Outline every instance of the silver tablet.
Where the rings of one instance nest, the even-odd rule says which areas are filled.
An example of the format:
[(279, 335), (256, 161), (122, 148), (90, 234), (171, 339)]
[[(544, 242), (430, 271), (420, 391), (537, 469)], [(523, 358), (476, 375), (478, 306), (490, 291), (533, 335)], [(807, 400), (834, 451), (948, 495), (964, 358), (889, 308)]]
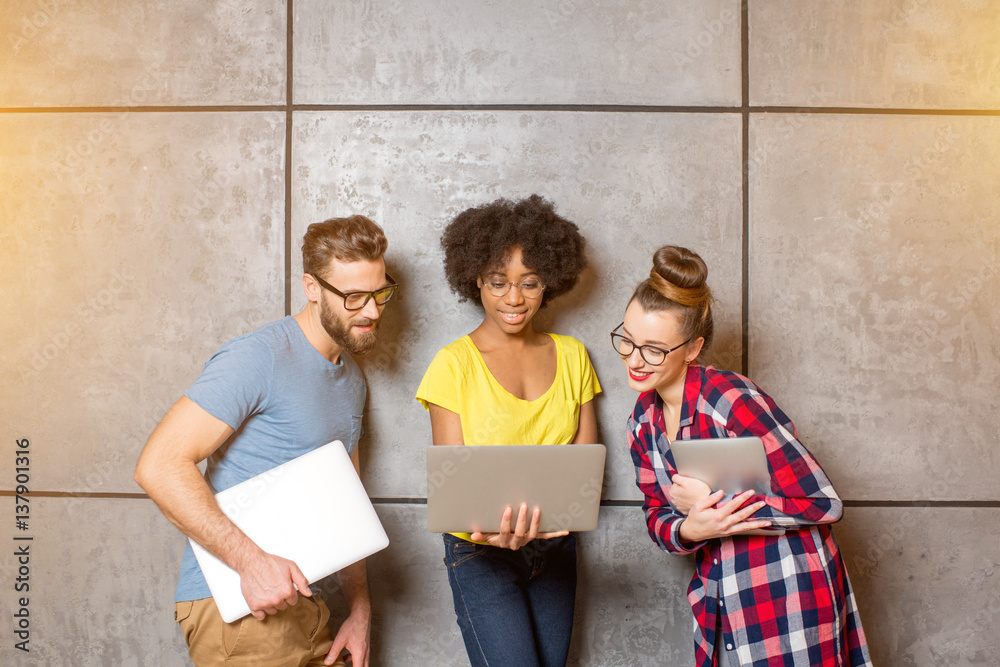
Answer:
[(505, 507), (512, 506), (516, 512), (523, 502), (531, 512), (535, 506), (541, 508), (540, 531), (587, 531), (596, 528), (603, 484), (606, 449), (603, 444), (581, 445), (432, 446), (427, 449), (427, 485), (428, 527), (431, 532), (498, 532)]
[(677, 470), (682, 475), (702, 480), (714, 490), (724, 489), (727, 494), (737, 494), (752, 488), (758, 493), (765, 494), (770, 493), (770, 477), (766, 455), (761, 439), (756, 437), (676, 440), (669, 444)]
[[(669, 443), (678, 474), (702, 480), (715, 491), (721, 489), (728, 494), (736, 494), (752, 489), (761, 495), (771, 495), (770, 484), (770, 474), (764, 447), (761, 439), (757, 437), (677, 440)], [(771, 527), (746, 532), (741, 535), (782, 535), (785, 531), (778, 527)]]

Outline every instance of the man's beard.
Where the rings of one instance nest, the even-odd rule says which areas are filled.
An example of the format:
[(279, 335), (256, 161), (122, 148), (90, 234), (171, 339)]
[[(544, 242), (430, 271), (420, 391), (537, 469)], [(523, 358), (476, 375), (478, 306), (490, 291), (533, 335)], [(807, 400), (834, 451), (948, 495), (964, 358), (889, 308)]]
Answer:
[[(372, 350), (376, 344), (378, 331), (378, 321), (365, 318), (354, 320), (349, 319), (346, 323), (339, 318), (328, 308), (325, 300), (321, 300), (321, 322), (328, 335), (341, 347), (354, 355), (363, 355)], [(351, 325), (366, 326), (374, 324), (374, 328), (368, 332), (357, 334), (351, 334)]]

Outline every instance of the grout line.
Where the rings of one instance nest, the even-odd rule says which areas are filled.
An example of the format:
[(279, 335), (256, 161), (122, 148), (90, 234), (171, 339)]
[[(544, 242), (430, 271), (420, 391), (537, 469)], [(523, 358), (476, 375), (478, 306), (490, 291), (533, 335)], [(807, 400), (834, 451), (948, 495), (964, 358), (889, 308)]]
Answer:
[(293, 0), (288, 0), (286, 14), (286, 81), (285, 118), (284, 207), (284, 311), (285, 317), (291, 315), (292, 286), (292, 209), (291, 205), (292, 193), (292, 164), (293, 98)]
[(596, 112), (653, 113), (673, 112), (678, 113), (740, 113), (740, 107), (693, 105), (631, 105), (545, 104), (416, 104), (384, 105), (353, 105), (303, 104), (294, 106), (296, 111), (541, 111)]
[(275, 105), (161, 106), (139, 106), (133, 107), (111, 106), (83, 107), (0, 107), (0, 114), (138, 113), (217, 112), (276, 112), (317, 111), (349, 112), (480, 111), (524, 111), (650, 113), (734, 113), (866, 115), (965, 116), (1000, 116), (1000, 109), (939, 109), (781, 106), (655, 106), (633, 105), (555, 105), (533, 104), (514, 105), (448, 104), (386, 105), (349, 105), (293, 104), (288, 103)]
[(905, 108), (872, 108), (850, 107), (801, 107), (779, 106), (759, 106), (750, 108), (753, 113), (793, 113), (855, 115), (915, 115), (938, 116), (1000, 116), (1000, 109), (927, 109)]
[(915, 500), (911, 501), (899, 500), (843, 500), (844, 507), (866, 507), (917, 508), (1000, 508), (1000, 500)]
[[(30, 491), (26, 497), (33, 498), (76, 498), (99, 499), (149, 499), (148, 495), (143, 493), (101, 492), (80, 492), (40, 491)], [(12, 490), (0, 490), (0, 497), (8, 496), (13, 497), (17, 494)]]
[(749, 21), (748, 0), (741, 0), (741, 115), (742, 127), (741, 140), (742, 174), (742, 228), (741, 273), (742, 288), (741, 301), (741, 373), (745, 376), (749, 376), (750, 308), (749, 285), (750, 278), (749, 271), (750, 258), (749, 239), (750, 226), (749, 201), (750, 192), (749, 185), (749, 128), (750, 124), (749, 87)]
[[(844, 499), (843, 503), (845, 507), (872, 508), (944, 508), (967, 509), (1000, 509), (1000, 500), (848, 500)], [(144, 493), (80, 492), (32, 491), (29, 497), (45, 498), (125, 499), (130, 500), (149, 500), (148, 496)], [(378, 505), (427, 505), (427, 500), (423, 497), (371, 497), (372, 503)], [(601, 507), (642, 507), (643, 500), (626, 500), (604, 499), (600, 503)], [(12, 497), (16, 495), (13, 490), (0, 490), (0, 497)]]
[(193, 112), (252, 112), (281, 111), (285, 110), (286, 105), (224, 105), (202, 106), (168, 106), (107, 106), (85, 107), (0, 107), (0, 113), (15, 113), (38, 114), (61, 113), (138, 113)]
[(637, 500), (616, 500), (602, 499), (600, 505), (603, 507), (634, 507), (641, 508), (643, 504), (643, 501)]
[(422, 497), (371, 497), (370, 499), (373, 504), (379, 504), (390, 505), (394, 504), (407, 505), (427, 505), (427, 499)]

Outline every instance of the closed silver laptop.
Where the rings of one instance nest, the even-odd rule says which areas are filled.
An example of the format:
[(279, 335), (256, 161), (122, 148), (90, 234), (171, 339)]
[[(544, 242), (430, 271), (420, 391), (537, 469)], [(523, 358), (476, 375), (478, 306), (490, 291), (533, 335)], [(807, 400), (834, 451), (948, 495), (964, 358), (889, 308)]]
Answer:
[[(344, 445), (339, 441), (334, 441), (216, 494), (215, 498), (223, 512), (251, 539), (266, 552), (294, 561), (311, 584), (386, 547), (389, 541)], [(250, 610), (241, 592), (239, 574), (192, 540), (192, 547), (222, 617), (228, 624), (248, 614)]]

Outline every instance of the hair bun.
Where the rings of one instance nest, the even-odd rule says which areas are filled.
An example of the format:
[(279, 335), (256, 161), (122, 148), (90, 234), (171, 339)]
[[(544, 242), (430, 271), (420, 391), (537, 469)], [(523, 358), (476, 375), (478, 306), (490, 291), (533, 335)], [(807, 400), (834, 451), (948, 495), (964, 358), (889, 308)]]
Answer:
[(683, 247), (669, 245), (660, 247), (653, 255), (653, 271), (665, 280), (680, 288), (698, 288), (704, 286), (707, 281), (707, 266), (699, 255)]
[(707, 266), (698, 254), (686, 248), (668, 245), (660, 247), (653, 255), (653, 266), (648, 278), (638, 285), (629, 303), (637, 302), (645, 312), (669, 311), (677, 313), (681, 319), (681, 333), (688, 341), (703, 340), (695, 357), (710, 346), (714, 333), (712, 307), (713, 297), (707, 282)]
[(702, 308), (711, 300), (711, 292), (707, 285), (707, 266), (700, 256), (686, 248), (668, 245), (660, 247), (653, 255), (653, 267), (650, 273), (650, 285), (665, 297), (682, 306)]

